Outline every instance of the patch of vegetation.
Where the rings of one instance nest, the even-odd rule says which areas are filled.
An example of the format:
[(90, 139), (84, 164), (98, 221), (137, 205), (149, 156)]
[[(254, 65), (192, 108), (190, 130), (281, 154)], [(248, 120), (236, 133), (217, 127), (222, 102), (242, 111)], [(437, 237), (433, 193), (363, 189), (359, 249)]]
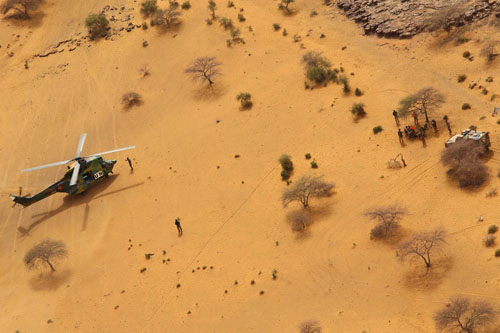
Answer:
[(10, 10), (14, 10), (18, 13), (10, 16), (10, 17), (16, 19), (30, 19), (29, 12), (35, 10), (39, 7), (43, 0), (5, 0), (0, 6), (0, 13), (4, 15), (8, 13)]
[(233, 23), (231, 19), (226, 17), (223, 17), (219, 19), (219, 24), (226, 30), (233, 27)]
[(152, 15), (158, 10), (157, 1), (158, 0), (147, 0), (143, 2), (142, 1), (140, 11), (146, 18)]
[(238, 15), (238, 19), (241, 23), (242, 22), (246, 21), (246, 19), (243, 14), (239, 13)]
[[(338, 83), (343, 85), (343, 91), (345, 94), (349, 94), (351, 90), (351, 88), (349, 84), (349, 81), (347, 76), (343, 74), (338, 79)], [(343, 69), (342, 66), (340, 71), (343, 72)]]
[(370, 239), (385, 239), (394, 236), (396, 232), (400, 229), (400, 222), (405, 215), (407, 215), (407, 210), (397, 205), (393, 205), (389, 206), (378, 207), (368, 211), (364, 214), (371, 220), (375, 220), (377, 223), (375, 227), (371, 230)]
[(495, 245), (496, 240), (496, 236), (492, 235), (488, 235), (484, 240), (483, 238), (483, 243), (486, 247), (490, 247), (494, 245)]
[(252, 107), (253, 103), (251, 100), (251, 94), (247, 92), (240, 92), (236, 97), (238, 101), (240, 101), (242, 110), (243, 109), (248, 109)]
[(185, 10), (187, 10), (191, 8), (191, 5), (189, 1), (186, 1), (182, 3), (181, 8)]
[(363, 95), (364, 94), (359, 88), (355, 88), (355, 96), (359, 96), (358, 97)]
[(470, 58), (471, 54), (469, 51), (464, 51), (462, 55), (464, 59), (465, 58)]
[(109, 23), (107, 19), (105, 14), (89, 14), (85, 21), (85, 25), (88, 29), (90, 35), (92, 39), (96, 39), (105, 36), (109, 27)]
[(294, 0), (280, 0), (278, 7), (280, 10), (284, 10), (287, 14), (290, 14), (292, 11), (292, 9), (288, 6), (292, 3), (296, 1)]
[(463, 103), (462, 108), (461, 106), (462, 110), (466, 110), (471, 109), (471, 105), (468, 103)]
[(311, 159), (311, 154), (310, 153), (306, 153), (305, 155), (305, 159)]
[(67, 250), (65, 244), (61, 241), (56, 241), (48, 239), (45, 239), (33, 247), (25, 254), (24, 258), (24, 262), (28, 269), (34, 269), (38, 268), (44, 264), (48, 265), (50, 267), (51, 271), (55, 271), (54, 264), (57, 260), (67, 257)]
[(335, 183), (331, 182), (327, 182), (323, 180), (323, 177), (319, 176), (302, 176), (298, 181), (294, 182), (290, 188), (285, 189), (282, 195), (282, 202), (284, 207), (287, 207), (290, 203), (295, 202), (300, 202), (305, 209), (309, 206), (309, 202), (311, 198), (316, 198), (327, 197), (331, 195), (331, 192), (335, 186)]
[(310, 17), (313, 17), (318, 15), (317, 11), (315, 10), (311, 10), (310, 15)]
[(486, 166), (480, 158), (484, 152), (484, 148), (472, 140), (461, 140), (444, 149), (441, 158), (443, 164), (449, 166), (448, 174), (458, 178), (460, 187), (466, 187), (470, 186), (475, 187), (479, 186), (484, 183), (488, 176), (488, 170)]
[(382, 126), (380, 125), (376, 125), (378, 126), (373, 127), (373, 129), (372, 129), (374, 134), (377, 134), (383, 130)]
[(362, 103), (354, 103), (351, 108), (350, 111), (353, 115), (356, 120), (366, 116), (366, 112), (364, 108), (365, 105)]
[(464, 82), (466, 80), (467, 76), (464, 74), (460, 74), (462, 75), (458, 75), (457, 80), (459, 83)]
[(316, 169), (318, 168), (318, 165), (316, 161), (314, 160), (309, 164), (311, 164), (311, 168)]
[(280, 24), (278, 23), (273, 23), (273, 27), (274, 31), (279, 31), (281, 28)]
[(496, 225), (490, 225), (488, 228), (488, 234), (493, 234), (497, 232), (498, 230), (498, 226)]
[(126, 92), (122, 97), (121, 102), (123, 106), (127, 109), (132, 107), (141, 105), (143, 103), (142, 96), (139, 94), (135, 92)]

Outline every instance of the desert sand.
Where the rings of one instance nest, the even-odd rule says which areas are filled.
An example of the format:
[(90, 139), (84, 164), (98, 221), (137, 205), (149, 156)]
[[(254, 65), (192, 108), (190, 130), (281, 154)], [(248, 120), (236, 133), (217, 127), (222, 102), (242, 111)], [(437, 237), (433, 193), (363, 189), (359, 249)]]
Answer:
[[(223, 0), (216, 14), (232, 18), (246, 43), (227, 48), (228, 34), (218, 23), (206, 25), (209, 14), (205, 1), (193, 1), (175, 29), (161, 33), (155, 28), (121, 31), (111, 39), (82, 40), (80, 46), (61, 44), (56, 53), (40, 58), (61, 41), (87, 36), (84, 18), (108, 5), (124, 9), (119, 17), (132, 13), (131, 22), (140, 26), (144, 20), (137, 1), (47, 1), (32, 21), (0, 20), (0, 159), (1, 163), (0, 184), (0, 331), (13, 332), (295, 332), (303, 320), (319, 320), (325, 332), (434, 332), (433, 314), (455, 294), (500, 304), (500, 268), (493, 250), (481, 244), (489, 224), (499, 223), (498, 197), (484, 198), (489, 189), (497, 187), (499, 128), (491, 112), (498, 101), (490, 101), (490, 96), (500, 89), (500, 71), (496, 61), (489, 65), (479, 55), (483, 34), (498, 35), (492, 27), (476, 26), (468, 43), (437, 45), (435, 36), (425, 33), (408, 40), (385, 39), (363, 35), (361, 28), (344, 17), (335, 7), (322, 6), (320, 1), (296, 1), (296, 15), (284, 16), (274, 0), (235, 0), (236, 8), (227, 8)], [(36, 193), (63, 176), (65, 165), (23, 174), (20, 169), (72, 158), (81, 133), (88, 133), (84, 155), (134, 144), (137, 149), (107, 156), (118, 160), (114, 175), (82, 196), (54, 195), (27, 208), (12, 207), (9, 193)], [(421, 264), (401, 263), (396, 255), (396, 244), (369, 240), (372, 223), (362, 214), (369, 208), (396, 203), (406, 207), (410, 213), (402, 222), (404, 235), (442, 225), (448, 232), (446, 249), (429, 275)], [(460, 189), (439, 160), (448, 134), (441, 117), (447, 113), (455, 134), (471, 125), (490, 132), (494, 153), (487, 163), (491, 173), (488, 183), (475, 190)], [(321, 212), (304, 235), (293, 233), (284, 216), (298, 205), (283, 209), (280, 198), (284, 187), (277, 158), (283, 153), (291, 155), (295, 165), (292, 181), (304, 174), (322, 175), (337, 184), (333, 196), (312, 202), (311, 206)], [(442, 91), (447, 101), (438, 111), (439, 136), (429, 135), (425, 149), (419, 141), (399, 145), (392, 113), (400, 99), (428, 85)], [(337, 84), (305, 90), (302, 57), (307, 51), (318, 51), (349, 73), (350, 84), (363, 90), (364, 96), (345, 95)], [(27, 250), (45, 237), (66, 242), (69, 258), (57, 264), (57, 272), (27, 270), (22, 261)], [(183, 73), (193, 58), (213, 55), (223, 64), (213, 92)], [(142, 94), (145, 104), (124, 111), (119, 98), (129, 90)], [(354, 123), (349, 109), (354, 102), (365, 102), (367, 117)], [(235, 96), (242, 91), (251, 92), (254, 107), (241, 112)], [(387, 169), (386, 161), (402, 152), (409, 167), (396, 170)], [(488, 96), (467, 85), (475, 81), (489, 89)], [(185, 233), (179, 238), (173, 221), (179, 216)], [(320, 167), (312, 170), (305, 154), (311, 154)], [(273, 31), (272, 23), (279, 23), (289, 34)], [(143, 78), (138, 69), (146, 65), (152, 74)], [(467, 49), (476, 57), (472, 62), (461, 56)], [(124, 158), (131, 157), (135, 168), (132, 174)], [(375, 136), (371, 129), (380, 124), (385, 130)], [(240, 8), (244, 8), (245, 22), (236, 20)], [(457, 83), (457, 74), (467, 74), (467, 82)], [(127, 26), (128, 22), (111, 22), (111, 27)], [(293, 43), (295, 33), (301, 36), (301, 42)], [(473, 109), (460, 110), (466, 101)], [(148, 261), (144, 253), (155, 253)], [(309, 17), (314, 8), (319, 15)]]

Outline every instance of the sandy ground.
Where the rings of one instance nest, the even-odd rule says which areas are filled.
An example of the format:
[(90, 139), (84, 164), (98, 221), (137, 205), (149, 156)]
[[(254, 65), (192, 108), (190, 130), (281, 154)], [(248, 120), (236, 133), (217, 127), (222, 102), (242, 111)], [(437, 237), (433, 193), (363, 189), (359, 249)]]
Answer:
[[(401, 98), (423, 87), (434, 86), (448, 99), (436, 118), (448, 113), (455, 133), (472, 124), (490, 132), (495, 152), (500, 142), (497, 119), (490, 116), (495, 102), (489, 101), (496, 88), (500, 93), (498, 64), (487, 65), (479, 55), (482, 26), (465, 45), (436, 47), (433, 36), (423, 35), (403, 42), (362, 35), (359, 27), (319, 1), (298, 1), (296, 15), (286, 17), (268, 0), (238, 0), (234, 9), (219, 3), (218, 15), (231, 17), (247, 43), (226, 48), (229, 33), (217, 25), (207, 26), (204, 21), (209, 16), (205, 1), (192, 1), (192, 8), (184, 13), (177, 30), (161, 34), (156, 29), (125, 31), (111, 40), (84, 43), (72, 52), (66, 51), (41, 58), (30, 58), (60, 41), (85, 35), (84, 18), (107, 5), (133, 7), (134, 23), (143, 23), (136, 1), (56, 1), (45, 4), (34, 23), (0, 20), (0, 76), (2, 81), (0, 123), (0, 207), (0, 327), (2, 332), (98, 332), (294, 332), (302, 320), (319, 320), (326, 332), (434, 332), (433, 313), (445, 304), (450, 296), (458, 294), (500, 303), (500, 269), (492, 250), (481, 245), (488, 225), (499, 222), (498, 197), (485, 199), (486, 191), (499, 185), (496, 152), (488, 162), (491, 178), (485, 186), (473, 191), (460, 190), (446, 175), (439, 156), (448, 135), (441, 119), (439, 136), (429, 136), (426, 149), (418, 141), (400, 147), (391, 113)], [(135, 144), (136, 150), (109, 155), (117, 159), (116, 174), (83, 196), (69, 197), (58, 194), (25, 209), (13, 205), (8, 196), (22, 186), (24, 193), (36, 193), (63, 175), (64, 166), (22, 174), (18, 170), (73, 157), (81, 132), (89, 133), (83, 153), (93, 153)], [(394, 244), (369, 241), (370, 222), (362, 215), (366, 209), (396, 202), (408, 208), (411, 214), (402, 221), (405, 234), (442, 226), (449, 232), (447, 249), (427, 276), (419, 264), (399, 263)], [(291, 154), (296, 168), (292, 180), (303, 174), (317, 174), (337, 183), (336, 192), (331, 198), (312, 202), (319, 215), (304, 237), (296, 237), (284, 218), (293, 207), (283, 209), (279, 198), (284, 188), (277, 159), (281, 153)], [(322, 51), (336, 66), (344, 66), (352, 85), (366, 92), (363, 97), (344, 96), (339, 85), (305, 90), (301, 55), (310, 50)], [(69, 257), (58, 264), (56, 273), (26, 271), (22, 260), (25, 252), (43, 238), (61, 239), (68, 245)], [(197, 56), (215, 56), (223, 64), (215, 95), (191, 80), (182, 70)], [(124, 112), (119, 100), (126, 91), (136, 91), (144, 97), (144, 105)], [(242, 91), (251, 92), (255, 105), (250, 111), (240, 111), (235, 96)], [(349, 107), (358, 100), (366, 104), (367, 118), (353, 122)], [(385, 163), (401, 151), (409, 166), (399, 170), (388, 170)], [(488, 95), (466, 88), (472, 80), (488, 87)], [(173, 221), (180, 216), (185, 233), (179, 238)], [(303, 154), (311, 153), (320, 167), (311, 169)], [(286, 38), (271, 28), (277, 22), (289, 32)], [(131, 174), (124, 160), (127, 155), (134, 159), (135, 171)], [(471, 62), (461, 57), (464, 50), (470, 50), (476, 58)], [(152, 74), (144, 79), (138, 71), (147, 64)], [(237, 22), (238, 8), (244, 8), (245, 22)], [(465, 84), (456, 83), (457, 74), (468, 74)], [(384, 131), (374, 136), (372, 127), (382, 124)], [(464, 101), (473, 105), (471, 110), (461, 111)], [(293, 44), (292, 36), (297, 33), (303, 40)], [(320, 14), (314, 18), (308, 15), (313, 8)], [(492, 83), (483, 82), (487, 76), (495, 77)], [(276, 280), (271, 279), (274, 268), (278, 271)], [(25, 59), (29, 59), (29, 69), (24, 68)], [(148, 261), (145, 253), (155, 253)]]

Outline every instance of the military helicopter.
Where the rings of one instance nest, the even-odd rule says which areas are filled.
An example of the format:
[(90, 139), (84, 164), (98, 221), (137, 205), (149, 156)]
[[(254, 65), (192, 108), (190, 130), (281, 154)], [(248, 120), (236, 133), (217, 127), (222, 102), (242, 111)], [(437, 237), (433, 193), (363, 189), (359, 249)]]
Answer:
[(49, 186), (44, 190), (32, 196), (21, 196), (21, 188), (18, 196), (10, 194), (10, 198), (14, 201), (14, 206), (18, 203), (26, 207), (47, 197), (57, 192), (64, 192), (70, 194), (79, 194), (84, 192), (90, 187), (96, 184), (109, 175), (112, 171), (116, 160), (110, 160), (104, 159), (101, 155), (135, 148), (135, 146), (130, 146), (87, 156), (80, 156), (86, 137), (87, 133), (83, 133), (80, 138), (75, 158), (67, 160), (21, 170), (21, 172), (26, 172), (66, 164), (70, 162), (75, 162), (72, 167), (68, 166), (68, 170), (62, 179)]

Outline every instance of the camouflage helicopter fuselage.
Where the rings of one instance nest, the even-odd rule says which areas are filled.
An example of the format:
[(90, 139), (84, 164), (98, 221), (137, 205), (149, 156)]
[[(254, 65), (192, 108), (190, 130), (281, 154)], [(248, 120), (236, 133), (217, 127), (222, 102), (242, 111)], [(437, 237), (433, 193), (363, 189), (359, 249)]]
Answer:
[(94, 185), (101, 181), (111, 173), (116, 162), (116, 160), (107, 160), (98, 155), (85, 158), (80, 158), (76, 160), (76, 163), (80, 163), (80, 169), (78, 175), (77, 183), (74, 185), (70, 185), (70, 181), (74, 167), (69, 168), (62, 179), (49, 186), (44, 190), (32, 196), (21, 197), (21, 196), (10, 195), (11, 199), (15, 202), (24, 206), (28, 206), (34, 203), (46, 198), (51, 195), (58, 192), (64, 192), (70, 194), (79, 194), (84, 192)]

